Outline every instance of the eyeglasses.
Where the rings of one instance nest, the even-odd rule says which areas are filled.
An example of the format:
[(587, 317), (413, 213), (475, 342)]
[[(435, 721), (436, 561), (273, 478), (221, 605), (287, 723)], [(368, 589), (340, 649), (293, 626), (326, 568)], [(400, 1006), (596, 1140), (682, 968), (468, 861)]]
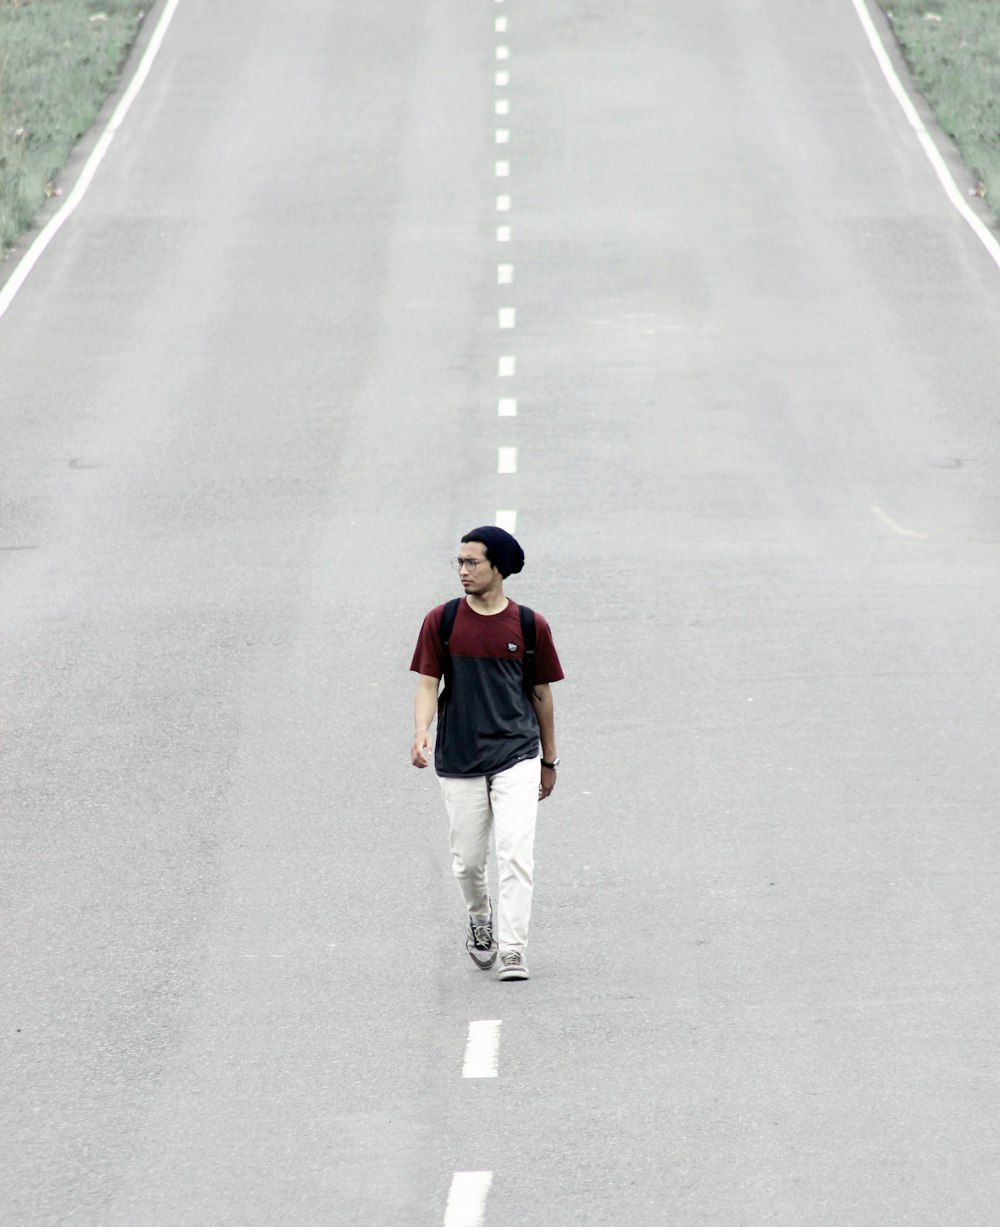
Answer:
[(482, 563), (488, 560), (483, 559), (477, 559), (456, 557), (451, 560), (451, 565), (457, 572), (464, 568), (473, 571)]

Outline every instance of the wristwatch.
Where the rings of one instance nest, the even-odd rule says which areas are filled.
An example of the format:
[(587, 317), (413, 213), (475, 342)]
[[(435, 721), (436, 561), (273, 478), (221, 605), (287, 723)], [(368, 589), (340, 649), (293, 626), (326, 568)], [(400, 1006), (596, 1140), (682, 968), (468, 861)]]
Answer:
[(559, 757), (549, 761), (542, 757), (540, 761), (542, 766), (546, 768), (553, 769), (557, 768), (561, 761)]

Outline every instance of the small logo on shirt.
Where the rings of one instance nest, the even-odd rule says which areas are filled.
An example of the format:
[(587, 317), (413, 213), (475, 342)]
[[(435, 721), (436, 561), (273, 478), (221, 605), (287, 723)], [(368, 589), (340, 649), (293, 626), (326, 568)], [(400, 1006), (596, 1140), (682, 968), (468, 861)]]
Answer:
[(515, 642), (511, 641), (507, 643), (507, 648), (509, 652), (514, 653), (518, 652), (519, 645)]

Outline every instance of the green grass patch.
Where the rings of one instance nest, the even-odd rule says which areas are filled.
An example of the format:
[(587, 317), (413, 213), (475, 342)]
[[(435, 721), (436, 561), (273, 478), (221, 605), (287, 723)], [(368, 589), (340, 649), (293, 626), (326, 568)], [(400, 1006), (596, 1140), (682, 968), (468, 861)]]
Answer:
[(148, 0), (0, 0), (0, 248), (6, 248), (30, 225), (47, 198), (56, 190), (55, 181), (78, 140), (89, 130), (106, 98), (115, 86), (125, 57), (136, 35)]
[(879, 0), (889, 17), (918, 87), (926, 97), (942, 129), (955, 141), (967, 165), (980, 181), (981, 191), (995, 212), (1000, 213), (1000, 0)]

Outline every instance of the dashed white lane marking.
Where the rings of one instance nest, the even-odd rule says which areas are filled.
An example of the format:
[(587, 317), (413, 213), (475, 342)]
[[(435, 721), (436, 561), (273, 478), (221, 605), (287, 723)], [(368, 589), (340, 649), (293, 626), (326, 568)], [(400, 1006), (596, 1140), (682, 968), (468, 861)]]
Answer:
[(871, 505), (871, 510), (891, 529), (899, 534), (922, 540), (928, 540), (927, 535), (903, 527), (893, 520), (878, 505)]
[(444, 1218), (443, 1227), (481, 1227), (484, 1220), (485, 1206), (492, 1180), (493, 1173), (489, 1171), (465, 1171), (454, 1173), (448, 1197)]
[(976, 235), (996, 265), (1000, 268), (1000, 244), (983, 222), (968, 205), (897, 74), (879, 33), (863, 0), (852, 0), (855, 9), (884, 77), (902, 109), (907, 120), (914, 131), (949, 200)]
[[(493, 1177), (492, 1171), (460, 1171), (453, 1174), (442, 1227), (483, 1227), (486, 1204)], [(502, 1019), (473, 1021), (469, 1023), (462, 1073), (464, 1078), (498, 1078), (500, 1031)], [(498, 447), (497, 474), (517, 473), (517, 446)], [(512, 534), (516, 531), (517, 513), (515, 509), (497, 509), (494, 524)], [(512, 377), (517, 369), (514, 355), (503, 355), (498, 358), (498, 377)], [(515, 327), (515, 308), (498, 308), (499, 329), (510, 329)], [(517, 403), (515, 398), (503, 397), (498, 399), (498, 416), (516, 416)], [(512, 278), (512, 265), (499, 265), (498, 282), (506, 285)], [(497, 212), (509, 212), (511, 207), (510, 195), (497, 195), (496, 203)], [(494, 142), (500, 146), (510, 143), (509, 129), (496, 129)], [(510, 172), (509, 162), (499, 161), (494, 164), (496, 177), (507, 177)], [(510, 226), (497, 226), (497, 242), (510, 242)], [(496, 32), (501, 33), (507, 30), (507, 17), (498, 17), (495, 22)], [(508, 60), (510, 50), (499, 45), (496, 50), (497, 60)], [(496, 72), (496, 85), (506, 85), (510, 77), (506, 72)], [(496, 105), (497, 115), (508, 113), (506, 100)], [(505, 277), (501, 275), (504, 269), (509, 274)]]
[(86, 162), (72, 190), (62, 206), (41, 231), (19, 262), (0, 292), (0, 319), (6, 313), (18, 292), (56, 235), (78, 206), (89, 188), (117, 133), (148, 76), (154, 61), (161, 47), (180, 0), (168, 0), (128, 87), (118, 103), (101, 136)]
[[(517, 472), (517, 447), (499, 447), (497, 469), (500, 474)], [(495, 524), (512, 534), (516, 532), (517, 512), (513, 509), (501, 509), (496, 512)], [(517, 399), (502, 396), (498, 401), (498, 417), (517, 417)], [(500, 356), (498, 363), (499, 378), (513, 377), (516, 370), (516, 361), (513, 355)], [(515, 308), (500, 308), (498, 314), (499, 329), (511, 329), (515, 327), (516, 313)], [(513, 264), (498, 264), (497, 269), (497, 284), (510, 285), (513, 280)], [(500, 1022), (481, 1024), (470, 1024), (470, 1045), (472, 1041), (473, 1027), (494, 1027), (492, 1043), (498, 1046)], [(509, 115), (510, 104), (508, 98), (495, 99), (494, 111), (497, 116)], [(497, 178), (510, 177), (510, 161), (496, 161), (495, 174)], [(497, 195), (497, 212), (510, 212), (512, 203), (510, 195)], [(496, 87), (507, 87), (511, 76), (506, 69), (498, 69), (495, 73)], [(510, 144), (510, 129), (496, 129), (494, 142), (499, 145)], [(498, 226), (496, 238), (498, 242), (511, 242), (510, 226)], [(496, 46), (496, 60), (509, 61), (509, 47)], [(498, 33), (507, 30), (506, 18), (498, 18), (495, 25)], [(487, 1190), (492, 1175), (485, 1172)], [(487, 1042), (488, 1031), (483, 1033), (482, 1043)], [(468, 1065), (470, 1051), (467, 1045), (466, 1061)], [(495, 1060), (494, 1056), (494, 1073), (479, 1076), (495, 1076)]]
[(465, 1078), (492, 1078), (498, 1076), (498, 1068), (501, 1020), (482, 1020), (469, 1022), (462, 1074)]

